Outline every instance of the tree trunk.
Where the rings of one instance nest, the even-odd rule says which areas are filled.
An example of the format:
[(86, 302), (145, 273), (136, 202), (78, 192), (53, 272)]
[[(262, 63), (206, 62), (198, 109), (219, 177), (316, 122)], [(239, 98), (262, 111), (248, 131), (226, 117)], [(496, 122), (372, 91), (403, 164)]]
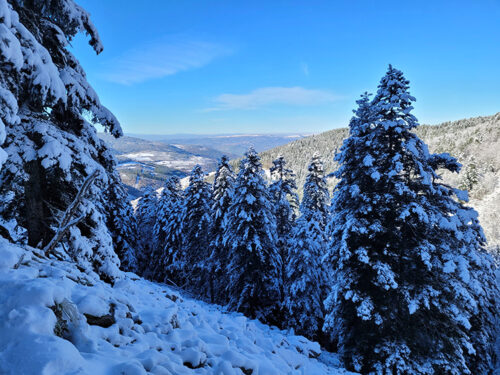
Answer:
[(48, 232), (44, 222), (46, 214), (45, 216), (43, 193), (43, 188), (45, 177), (41, 166), (38, 160), (27, 162), (26, 167), (26, 171), (29, 176), (29, 180), (25, 182), (24, 191), (25, 189), (25, 225), (28, 235), (28, 246), (36, 247), (41, 241), (43, 246), (47, 241)]

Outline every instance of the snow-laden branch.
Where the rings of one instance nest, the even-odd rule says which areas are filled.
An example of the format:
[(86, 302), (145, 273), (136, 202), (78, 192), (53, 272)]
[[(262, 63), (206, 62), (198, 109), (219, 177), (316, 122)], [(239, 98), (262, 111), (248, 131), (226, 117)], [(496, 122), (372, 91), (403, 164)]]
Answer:
[(82, 199), (90, 188), (92, 184), (97, 177), (99, 172), (96, 169), (92, 174), (87, 177), (82, 186), (79, 190), (75, 198), (67, 208), (62, 218), (59, 223), (59, 226), (54, 236), (50, 242), (44, 247), (44, 252), (46, 256), (53, 254), (57, 256), (58, 255), (54, 253), (54, 249), (64, 236), (69, 228), (76, 225), (84, 219), (86, 215), (83, 214), (78, 217), (73, 219), (80, 204)]

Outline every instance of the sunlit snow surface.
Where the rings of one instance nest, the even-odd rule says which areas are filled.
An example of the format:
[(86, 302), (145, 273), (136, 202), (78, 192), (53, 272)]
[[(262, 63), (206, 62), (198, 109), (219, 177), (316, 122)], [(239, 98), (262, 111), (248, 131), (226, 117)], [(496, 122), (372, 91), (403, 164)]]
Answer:
[[(347, 374), (339, 368), (336, 355), (324, 352), (314, 359), (321, 351), (318, 344), (267, 326), (238, 314), (221, 312), (218, 307), (183, 297), (166, 286), (146, 281), (132, 274), (126, 274), (112, 286), (99, 280), (96, 275), (80, 273), (72, 263), (38, 258), (29, 250), (12, 245), (0, 238), (0, 345), (0, 374), (41, 374), (45, 375), (78, 374), (127, 374), (222, 374), (226, 375), (252, 373), (252, 375), (275, 374)], [(53, 334), (57, 319), (50, 307), (58, 303), (64, 305), (69, 329), (67, 340)], [(116, 323), (107, 328), (87, 324), (84, 313), (96, 316), (108, 314), (111, 304), (115, 305)]]

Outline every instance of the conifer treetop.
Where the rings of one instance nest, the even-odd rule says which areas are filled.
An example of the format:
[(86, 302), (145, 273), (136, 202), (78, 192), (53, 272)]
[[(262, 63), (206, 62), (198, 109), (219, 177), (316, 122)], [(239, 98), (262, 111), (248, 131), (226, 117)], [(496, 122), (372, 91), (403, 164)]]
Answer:
[(325, 176), (323, 162), (318, 153), (315, 152), (308, 167), (309, 172), (304, 183), (304, 193), (302, 201), (300, 205), (300, 211), (302, 215), (309, 216), (317, 212), (321, 214), (326, 222), (326, 220), (329, 202), (329, 195)]

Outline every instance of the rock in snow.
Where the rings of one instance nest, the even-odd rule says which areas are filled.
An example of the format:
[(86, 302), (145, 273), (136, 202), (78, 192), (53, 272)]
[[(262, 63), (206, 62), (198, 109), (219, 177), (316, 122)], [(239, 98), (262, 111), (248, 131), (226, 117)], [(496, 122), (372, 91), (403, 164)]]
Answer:
[[(43, 258), (35, 249), (14, 246), (0, 237), (0, 356), (0, 374), (41, 374), (45, 375), (80, 374), (104, 375), (119, 374), (131, 375), (140, 374), (250, 374), (254, 375), (299, 374), (347, 374), (339, 367), (336, 355), (321, 351), (319, 345), (304, 338), (267, 326), (236, 313), (224, 313), (220, 307), (186, 298), (165, 285), (149, 282), (131, 273), (124, 273), (113, 286), (100, 281), (97, 275), (81, 273), (72, 263)], [(104, 318), (116, 321), (107, 328), (89, 324), (89, 315), (93, 319)]]

